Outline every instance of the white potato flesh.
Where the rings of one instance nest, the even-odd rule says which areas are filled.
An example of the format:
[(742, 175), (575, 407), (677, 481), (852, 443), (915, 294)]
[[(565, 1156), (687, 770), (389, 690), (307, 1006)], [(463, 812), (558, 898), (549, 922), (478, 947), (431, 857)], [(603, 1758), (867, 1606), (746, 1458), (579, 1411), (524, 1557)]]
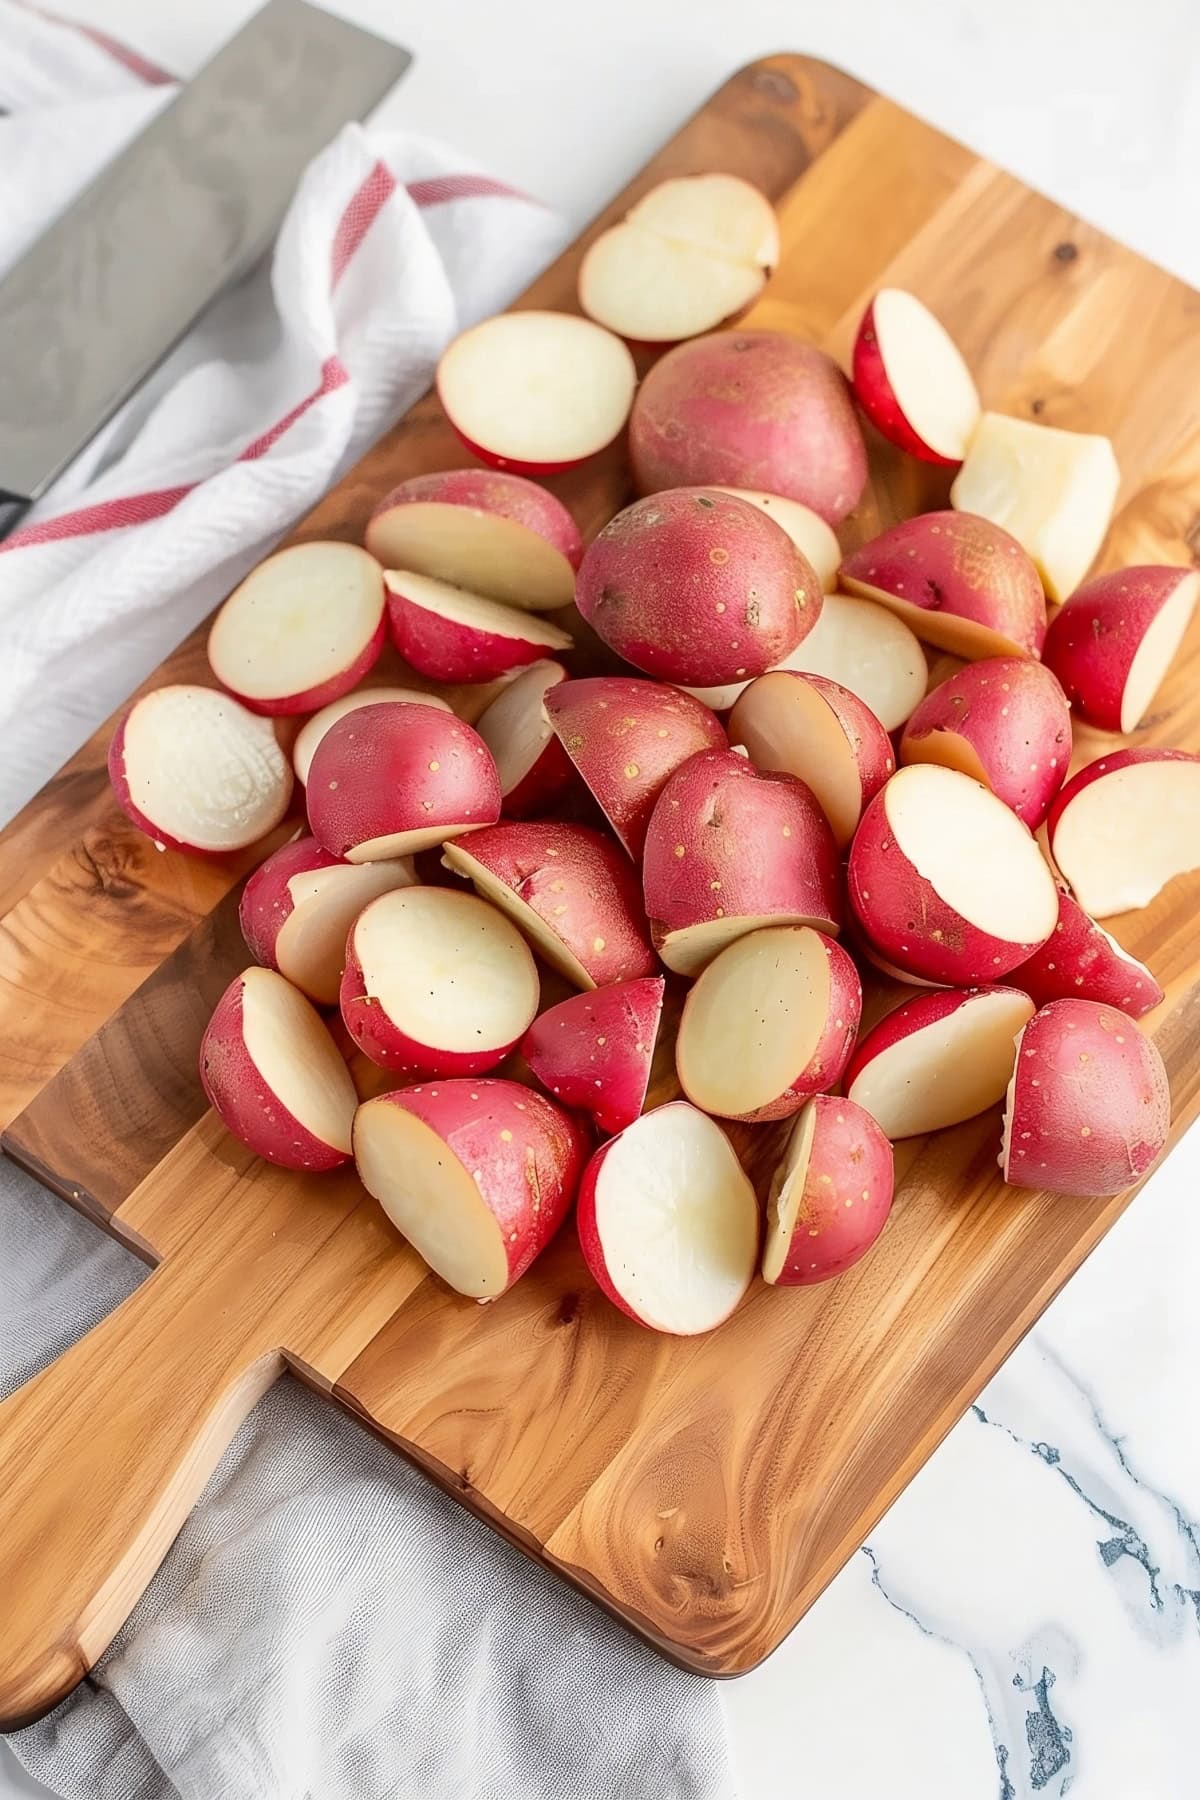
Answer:
[(508, 606), (444, 582), (406, 570), (388, 571), (386, 579), (389, 590), (411, 605), (462, 626), (468, 630), (542, 645), (551, 650), (569, 650), (573, 641), (569, 635), (542, 616)]
[(1054, 829), (1052, 851), (1055, 861), (1083, 910), (1096, 919), (1146, 907), (1173, 877), (1200, 868), (1200, 762), (1164, 760), (1135, 763), (1100, 776), (1079, 791), (1059, 816)]
[(806, 783), (822, 808), (840, 846), (849, 844), (862, 811), (864, 792), (854, 751), (834, 711), (820, 692), (803, 682), (788, 680), (777, 685), (759, 685), (735, 714), (735, 732), (758, 769), (790, 772)]
[(368, 528), (368, 544), (385, 567), (411, 569), (471, 590), (517, 608), (550, 610), (569, 604), (574, 594), (574, 572), (566, 555), (534, 531), (512, 520), (479, 508), (441, 502), (412, 502), (400, 504), (372, 520)]
[(684, 1091), (696, 1105), (730, 1118), (748, 1114), (780, 1098), (811, 1062), (828, 1022), (831, 982), (829, 957), (820, 938), (813, 932), (765, 929), (740, 938), (701, 974), (688, 998), (677, 1043), (678, 1070)]
[(760, 1216), (754, 1191), (723, 1131), (700, 1111), (681, 1103), (650, 1111), (621, 1134), (608, 1149), (595, 1181), (595, 1223), (609, 1279), (637, 1317), (652, 1327), (685, 1336), (703, 1332), (721, 1323), (733, 1310), (751, 1282), (757, 1258)]
[(417, 879), (411, 860), (405, 859), (318, 868), (292, 876), (286, 885), (293, 907), (276, 936), (274, 953), (279, 972), (320, 1004), (333, 1005), (337, 1002), (349, 931), (364, 907), (384, 893), (415, 884)]
[(510, 794), (534, 765), (554, 732), (543, 704), (545, 692), (565, 679), (566, 671), (554, 661), (541, 661), (527, 667), (514, 677), (477, 720), (475, 728), (491, 752), (497, 768), (502, 796)]
[(1004, 803), (961, 772), (932, 764), (917, 764), (900, 770), (884, 791), (885, 812), (900, 851), (947, 905), (974, 927), (1004, 942), (1033, 944), (1043, 942), (1053, 929), (1059, 912), (1054, 881), (1034, 838)]
[(208, 656), (215, 675), (233, 691), (263, 704), (304, 694), (339, 676), (361, 658), (380, 629), (384, 603), (381, 566), (359, 545), (317, 541), (295, 545), (265, 559), (231, 594), (218, 613), (209, 636)]
[(945, 1128), (975, 1116), (1003, 1099), (1013, 1068), (1016, 1038), (1034, 1012), (1033, 1002), (1024, 994), (1001, 992), (974, 996), (942, 1019), (913, 1032), (881, 1052), (855, 1077), (847, 1095), (872, 1115), (888, 1137), (895, 1140)]
[(824, 592), (829, 593), (835, 586), (841, 559), (841, 550), (837, 537), (826, 521), (804, 504), (785, 497), (754, 490), (718, 486), (714, 491), (724, 492), (745, 500), (770, 517), (781, 527), (809, 562), (819, 579)]
[(814, 919), (808, 916), (776, 913), (772, 915), (731, 916), (711, 920), (668, 932), (658, 947), (661, 959), (667, 967), (678, 973), (690, 976), (698, 974), (722, 951), (748, 934), (766, 928), (781, 925), (808, 925), (830, 935), (836, 935), (836, 926), (829, 920)]
[(280, 975), (262, 968), (249, 968), (242, 975), (242, 1032), (246, 1051), (267, 1087), (294, 1119), (321, 1142), (349, 1155), (357, 1096), (350, 1073), (327, 1028), (311, 1004)]
[(458, 826), (415, 828), (363, 841), (346, 851), (346, 860), (355, 864), (413, 856), (479, 829), (478, 824), (463, 824)]
[(884, 288), (876, 295), (872, 310), (877, 346), (892, 393), (912, 430), (930, 449), (949, 460), (962, 460), (980, 417), (980, 401), (973, 379), (959, 349), (938, 319), (912, 294), (902, 289)]
[(395, 1106), (369, 1106), (360, 1112), (354, 1131), (355, 1160), (364, 1186), (382, 1205), (389, 1218), (427, 1264), (456, 1291), (482, 1300), (500, 1295), (508, 1283), (508, 1261), (500, 1229), (471, 1175), (436, 1132), (415, 1115)]
[(1182, 579), (1157, 613), (1137, 649), (1130, 666), (1121, 700), (1120, 728), (1123, 733), (1133, 732), (1142, 721), (1177, 652), (1188, 627), (1200, 593), (1200, 575), (1192, 574)]
[(522, 311), (495, 316), (465, 332), (450, 345), (438, 365), (438, 395), (455, 426), (471, 443), (504, 460), (536, 466), (564, 465), (582, 460), (611, 443), (628, 417), (637, 378), (632, 356), (621, 339), (593, 322), (573, 315), (540, 311)]
[(1014, 536), (1035, 563), (1049, 598), (1063, 601), (1082, 580), (1104, 541), (1121, 479), (1111, 443), (1106, 437), (1073, 432), (987, 411), (982, 416), (950, 492), (954, 508), (985, 517)]
[(738, 263), (683, 242), (674, 241), (627, 220), (602, 234), (590, 247), (580, 268), (579, 301), (590, 318), (633, 341), (671, 343), (708, 332), (742, 311), (756, 298), (765, 283), (765, 271), (756, 263)]
[(298, 779), (306, 785), (313, 756), (319, 743), (335, 722), (348, 713), (364, 706), (395, 701), (431, 706), (446, 711), (452, 710), (448, 702), (439, 696), (411, 687), (388, 686), (375, 688), (359, 688), (324, 707), (307, 721), (298, 734), (293, 749), (293, 764)]
[(767, 1214), (767, 1229), (762, 1271), (764, 1280), (771, 1285), (776, 1284), (789, 1256), (800, 1204), (803, 1198), (819, 1110), (809, 1103), (798, 1117), (789, 1137), (785, 1157), (773, 1181)]
[(448, 845), (442, 861), (445, 867), (469, 879), (482, 897), (506, 914), (532, 943), (543, 959), (581, 990), (592, 991), (596, 985), (594, 979), (562, 941), (544, 922), (538, 913), (505, 883), (470, 856), (469, 846)]
[(904, 622), (886, 607), (865, 599), (835, 593), (826, 595), (818, 622), (794, 652), (781, 665), (824, 676), (838, 682), (867, 704), (888, 732), (900, 728), (925, 695), (928, 676), (927, 662), (919, 640)]
[(671, 178), (656, 185), (631, 208), (627, 220), (667, 238), (721, 256), (771, 270), (779, 260), (779, 236), (775, 210), (764, 194), (743, 179), (722, 172), (698, 176)]
[(254, 844), (282, 819), (291, 790), (291, 776), (270, 719), (250, 713), (232, 697), (217, 690), (183, 685), (159, 689), (141, 699), (130, 712), (124, 726), (123, 763), (131, 800), (148, 821), (174, 840), (195, 849), (217, 853)]

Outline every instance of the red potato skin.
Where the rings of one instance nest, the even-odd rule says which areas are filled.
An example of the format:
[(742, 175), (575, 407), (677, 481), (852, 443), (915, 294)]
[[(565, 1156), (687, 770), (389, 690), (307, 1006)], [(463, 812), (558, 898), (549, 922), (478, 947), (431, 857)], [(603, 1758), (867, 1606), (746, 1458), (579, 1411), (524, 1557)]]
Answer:
[(597, 677), (567, 681), (548, 691), (543, 702), (562, 747), (605, 814), (620, 842), (635, 861), (640, 858), (653, 805), (668, 777), (690, 756), (704, 749), (727, 747), (726, 733), (712, 710), (675, 687), (626, 677)]
[(467, 468), (419, 474), (393, 488), (376, 506), (367, 525), (365, 547), (386, 564), (386, 541), (382, 523), (393, 509), (414, 503), (458, 506), (503, 518), (543, 538), (563, 555), (575, 570), (583, 555), (583, 541), (579, 529), (567, 508), (551, 492), (518, 474), (493, 468)]
[(521, 1042), (521, 1051), (536, 1078), (560, 1104), (588, 1113), (604, 1135), (616, 1135), (642, 1115), (661, 1016), (665, 983), (661, 975), (619, 983), (570, 997), (539, 1015)]
[(367, 984), (352, 930), (349, 938), (340, 994), (340, 1015), (354, 1043), (374, 1064), (408, 1080), (430, 1078), (466, 1078), (493, 1070), (517, 1043), (519, 1035), (508, 1042), (473, 1053), (459, 1053), (422, 1044), (403, 1031), (385, 1011), (380, 1001), (367, 992)]
[(348, 1164), (351, 1156), (320, 1140), (285, 1108), (261, 1076), (246, 1047), (243, 1028), (243, 981), (240, 975), (232, 981), (218, 1003), (201, 1040), (198, 1071), (205, 1096), (229, 1133), (261, 1157), (281, 1167), (308, 1172), (325, 1172)]
[(697, 687), (761, 675), (795, 649), (816, 623), (824, 600), (820, 582), (809, 563), (775, 521), (746, 501), (716, 490), (682, 487), (637, 501), (617, 514), (588, 546), (577, 577), (576, 603), (582, 616), (608, 645), (634, 667), (658, 679)]
[(831, 525), (839, 523), (859, 501), (867, 479), (867, 453), (844, 375), (830, 357), (816, 347), (780, 331), (721, 331), (684, 342), (667, 352), (645, 376), (634, 400), (628, 431), (635, 484), (642, 494), (707, 483), (778, 494), (808, 505)]
[[(127, 818), (154, 843), (166, 850), (209, 861), (218, 860), (237, 852), (230, 850), (214, 850), (188, 844), (172, 836), (141, 812), (132, 798), (126, 771), (124, 750), (126, 724), (133, 711), (132, 705), (119, 721), (110, 743), (107, 758), (107, 772), (114, 797)], [(279, 819), (285, 816), (294, 786), (294, 776), (287, 786), (285, 801), (279, 808)]]
[(336, 675), (298, 694), (264, 700), (247, 695), (228, 683), (222, 683), (246, 709), (261, 716), (282, 717), (315, 712), (353, 690), (370, 672), (378, 661), (387, 640), (387, 620), (383, 614), (371, 639), (354, 660)]
[(1009, 1104), (1009, 1136), (1004, 1178), (1011, 1185), (1072, 1195), (1101, 1197), (1120, 1193), (1145, 1175), (1166, 1145), (1170, 1122), (1170, 1093), (1165, 1068), (1157, 1048), (1130, 1017), (1114, 1008), (1083, 999), (1061, 998), (1046, 1005), (1027, 1024), (1018, 1041), (1014, 1083)]
[(1089, 579), (1070, 596), (1048, 626), (1042, 658), (1058, 678), (1071, 705), (1083, 720), (1100, 729), (1120, 733), (1122, 696), (1134, 657), (1149, 627), (1182, 581), (1194, 573), (1190, 568), (1145, 565), (1108, 572)]
[(335, 722), (314, 752), (306, 791), (310, 827), (321, 846), (339, 856), (369, 840), (434, 825), (489, 825), (500, 816), (499, 781), (491, 754), (473, 729), (442, 709), (398, 702), (362, 707)]
[(502, 814), (505, 819), (524, 820), (541, 816), (551, 810), (576, 781), (575, 768), (557, 736), (552, 733), (531, 767), (510, 792), (502, 796)]
[(862, 937), (886, 963), (931, 982), (959, 987), (999, 981), (1041, 946), (1035, 943), (1011, 943), (976, 928), (950, 907), (900, 850), (886, 814), (886, 788), (866, 809), (851, 847), (847, 868), (847, 889), (850, 905)]
[[(829, 824), (808, 787), (792, 776), (758, 771), (747, 759), (732, 752), (710, 751), (690, 758), (668, 781), (657, 800), (647, 832), (643, 858), (643, 885), (646, 908), (655, 944), (660, 946), (669, 933), (722, 918), (800, 914), (836, 934), (842, 915), (839, 859)], [(792, 848), (789, 856), (780, 856), (777, 846), (785, 836)]]
[(855, 396), (862, 410), (889, 443), (922, 461), (939, 466), (955, 468), (960, 466), (959, 459), (945, 457), (934, 450), (914, 431), (899, 404), (888, 376), (879, 345), (875, 323), (875, 300), (868, 307), (859, 326), (852, 354), (852, 383)]
[(1059, 792), (1050, 809), (1046, 820), (1049, 846), (1053, 857), (1055, 834), (1062, 817), (1075, 798), (1095, 781), (1138, 763), (1172, 761), (1200, 763), (1200, 755), (1180, 750), (1142, 746), (1119, 749), (1094, 760), (1076, 773)]
[[(803, 671), (778, 670), (759, 680), (779, 680), (804, 684), (824, 699), (843, 734), (855, 765), (861, 792), (860, 814), (896, 770), (891, 739), (877, 717), (859, 697), (829, 678)], [(740, 722), (751, 714), (756, 703), (752, 697), (756, 683), (739, 698), (730, 714), (729, 733), (732, 743), (740, 742)]]
[(459, 440), (470, 453), (489, 469), (506, 472), (521, 478), (533, 478), (551, 476), (580, 466), (608, 446), (602, 446), (585, 456), (560, 462), (531, 462), (503, 456), (475, 442), (462, 431), (447, 411), (445, 415)]
[(528, 905), (585, 968), (597, 988), (657, 973), (658, 965), (646, 931), (636, 878), (627, 858), (611, 840), (592, 828), (572, 823), (507, 821), (473, 833), (463, 850)]
[(940, 1022), (980, 995), (1026, 992), (1019, 982), (1008, 984), (981, 984), (966, 988), (929, 990), (895, 1008), (884, 1016), (859, 1042), (845, 1070), (844, 1085), (847, 1095), (852, 1094), (853, 1086), (865, 1069), (880, 1055), (899, 1043)]
[(1114, 1006), (1136, 1020), (1162, 1002), (1164, 993), (1147, 966), (1119, 955), (1101, 927), (1084, 911), (1069, 892), (1060, 888), (1058, 921), (1053, 934), (1042, 947), (1010, 974), (1011, 983), (1028, 994), (1039, 1009), (1055, 999), (1075, 997)]
[(967, 664), (927, 695), (907, 721), (900, 743), (900, 762), (930, 761), (960, 766), (939, 751), (939, 738), (953, 734), (974, 752), (978, 765), (977, 776), (1034, 831), (1042, 823), (1068, 771), (1072, 744), (1070, 714), (1065, 696), (1054, 674), (1045, 665), (1016, 657), (1000, 657)]
[(387, 617), (394, 646), (410, 667), (429, 679), (452, 684), (482, 684), (547, 656), (548, 645), (522, 636), (520, 627), (539, 620), (541, 616), (510, 608), (513, 636), (471, 628), (409, 601), (403, 590), (403, 571), (387, 572)]
[(813, 1285), (836, 1277), (858, 1262), (878, 1239), (890, 1214), (894, 1189), (893, 1148), (873, 1117), (849, 1099), (823, 1094), (808, 1102), (816, 1111), (816, 1121), (804, 1187), (786, 1258), (775, 1284), (781, 1286)]
[(569, 1212), (592, 1144), (585, 1124), (524, 1084), (495, 1078), (440, 1081), (398, 1089), (366, 1104), (397, 1106), (418, 1118), (437, 1134), (466, 1171), (481, 1171), (480, 1191), (502, 1234), (508, 1258), (507, 1291), (554, 1238)]
[(972, 514), (947, 510), (905, 519), (851, 553), (843, 561), (838, 580), (848, 592), (871, 599), (891, 595), (929, 614), (942, 612), (1004, 634), (1017, 652), (1037, 659), (1046, 634), (1045, 597), (1034, 564), (1014, 537), (989, 521)]
[(259, 965), (278, 970), (275, 948), (281, 929), (294, 908), (288, 884), (294, 876), (325, 868), (343, 866), (343, 859), (326, 850), (312, 837), (304, 836), (284, 845), (264, 861), (246, 883), (239, 906), (239, 924), (247, 947)]

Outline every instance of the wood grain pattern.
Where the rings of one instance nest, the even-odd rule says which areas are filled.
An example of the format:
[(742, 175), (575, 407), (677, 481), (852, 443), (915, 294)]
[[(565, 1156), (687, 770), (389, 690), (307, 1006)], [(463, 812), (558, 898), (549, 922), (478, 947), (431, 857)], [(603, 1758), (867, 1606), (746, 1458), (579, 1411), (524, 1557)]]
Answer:
[[(159, 1266), (143, 1287), (79, 1347), (0, 1408), (0, 1454), (19, 1477), (0, 1491), (0, 1584), (19, 1627), (0, 1646), (0, 1723), (42, 1711), (87, 1667), (122, 1618), (247, 1406), (285, 1363), (373, 1427), (472, 1509), (689, 1668), (725, 1676), (753, 1667), (788, 1631), (1131, 1197), (1091, 1202), (1014, 1194), (998, 1181), (996, 1115), (898, 1149), (898, 1204), (876, 1252), (833, 1285), (791, 1292), (756, 1287), (731, 1322), (703, 1340), (670, 1340), (641, 1330), (600, 1297), (567, 1230), (508, 1297), (485, 1308), (448, 1293), (403, 1245), (349, 1176), (309, 1182), (254, 1164), (203, 1115), (193, 1064), (210, 999), (244, 960), (234, 921), (238, 867), (206, 871), (146, 851), (113, 817), (102, 779), (102, 731), (0, 840), (0, 1089), (7, 1151)], [(818, 338), (844, 360), (866, 299), (885, 280), (915, 288), (952, 327), (993, 407), (1113, 435), (1124, 481), (1103, 560), (1190, 560), (1200, 497), (1200, 423), (1183, 400), (1200, 378), (1200, 297), (849, 78), (805, 58), (777, 57), (739, 73), (520, 303), (569, 306), (581, 248), (663, 174), (723, 167), (753, 178), (779, 201), (786, 254), (752, 321)], [(1171, 1071), (1177, 1134), (1200, 1107), (1200, 957), (1191, 924), (1200, 884), (1192, 878), (1115, 928), (1126, 947), (1151, 963), (1168, 996), (1150, 1023)], [(297, 536), (358, 536), (376, 495), (406, 474), (463, 460), (430, 396), (306, 519)], [(849, 547), (901, 514), (944, 503), (947, 477), (897, 456), (872, 435), (870, 492), (841, 535)], [(1200, 634), (1193, 634), (1139, 740), (1200, 747)], [(590, 534), (622, 503), (628, 483), (621, 449), (552, 483)], [(787, 1126), (734, 1129), (761, 1190)], [(200, 635), (179, 650), (161, 679), (205, 679)], [(674, 1094), (669, 1037), (656, 1060), (652, 1099)], [(1076, 760), (1088, 760), (1105, 740), (1081, 730)]]

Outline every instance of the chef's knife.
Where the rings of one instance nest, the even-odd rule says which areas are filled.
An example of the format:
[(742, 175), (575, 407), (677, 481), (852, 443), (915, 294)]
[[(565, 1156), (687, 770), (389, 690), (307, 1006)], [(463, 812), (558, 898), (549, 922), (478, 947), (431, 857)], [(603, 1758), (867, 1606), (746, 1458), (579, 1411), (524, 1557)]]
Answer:
[(268, 248), (304, 167), (347, 120), (363, 117), (405, 71), (411, 59), (406, 51), (300, 0), (270, 0), (41, 236), (0, 285), (0, 538), (4, 535), (181, 338), (208, 304)]

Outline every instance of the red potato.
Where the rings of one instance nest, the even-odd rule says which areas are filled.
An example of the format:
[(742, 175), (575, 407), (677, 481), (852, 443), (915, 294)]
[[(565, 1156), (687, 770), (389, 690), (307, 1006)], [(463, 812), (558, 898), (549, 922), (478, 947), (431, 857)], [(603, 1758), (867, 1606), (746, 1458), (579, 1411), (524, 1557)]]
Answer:
[(903, 1003), (885, 1016), (859, 1043), (844, 1075), (846, 1096), (866, 1109), (890, 1140), (916, 1136), (956, 1125), (1003, 1100), (1014, 1065), (1014, 1039), (1033, 1015), (1034, 1004), (1027, 994), (1010, 985), (930, 991)]
[(348, 713), (369, 705), (376, 705), (388, 702), (403, 702), (434, 707), (450, 713), (453, 709), (444, 698), (414, 687), (382, 686), (375, 688), (361, 688), (331, 703), (312, 716), (298, 732), (293, 748), (292, 757), (296, 777), (303, 784), (307, 784), (311, 762), (317, 746), (331, 726)]
[(536, 483), (500, 470), (469, 468), (416, 475), (395, 487), (376, 507), (367, 526), (365, 546), (385, 568), (409, 570), (517, 608), (546, 611), (568, 605), (573, 598), (575, 573), (584, 549), (578, 526), (562, 502)]
[(1065, 780), (1071, 755), (1071, 723), (1066, 699), (1054, 675), (1042, 663), (1006, 656), (968, 664), (931, 691), (908, 719), (899, 747), (901, 763), (935, 763), (958, 770), (987, 786), (1034, 831), (1042, 823), (1053, 799)]
[(1081, 769), (1060, 792), (1047, 819), (1049, 848), (1054, 861), (1081, 907), (1095, 919), (1147, 906), (1173, 877), (1200, 869), (1200, 756), (1185, 751), (1142, 747), (1115, 751)]
[(732, 742), (744, 745), (757, 768), (788, 773), (805, 782), (821, 805), (840, 849), (849, 846), (864, 808), (896, 769), (888, 733), (863, 702), (836, 682), (798, 671), (777, 671), (753, 681), (734, 706), (728, 724)]
[(902, 521), (846, 556), (840, 571), (840, 583), (853, 594), (888, 606), (924, 641), (969, 660), (1006, 655), (1038, 657), (1046, 633), (1045, 600), (1036, 568), (1016, 539), (983, 517), (947, 511), (924, 514)]
[(828, 523), (810, 507), (780, 495), (714, 484), (715, 491), (726, 493), (746, 501), (764, 513), (783, 529), (817, 575), (824, 592), (828, 594), (836, 585), (837, 573), (841, 560), (841, 550), (837, 537)]
[(349, 931), (364, 906), (386, 892), (415, 885), (417, 878), (410, 858), (352, 865), (322, 848), (313, 837), (302, 837), (283, 846), (260, 866), (245, 885), (238, 914), (243, 936), (257, 963), (276, 970), (317, 1005), (337, 1005)]
[(830, 828), (811, 790), (791, 776), (757, 771), (744, 755), (713, 750), (691, 758), (668, 780), (652, 812), (643, 853), (644, 898), (654, 943), (667, 968), (695, 976), (729, 943), (767, 925), (799, 923), (836, 936), (842, 918), (839, 858)]
[(782, 665), (826, 677), (855, 694), (891, 733), (901, 727), (925, 694), (928, 678), (926, 658), (919, 640), (898, 615), (871, 601), (832, 592), (826, 596), (816, 626)]
[(568, 681), (547, 694), (545, 705), (553, 727), (565, 751), (630, 856), (639, 861), (654, 803), (668, 777), (691, 755), (709, 748), (727, 749), (726, 734), (708, 707), (678, 689), (650, 681), (614, 676)]
[(620, 338), (588, 319), (557, 312), (524, 310), (494, 316), (460, 334), (442, 355), (437, 368), (437, 392), (450, 423), (469, 448), (481, 461), (526, 475), (545, 475), (575, 466), (606, 447), (620, 432), (629, 414), (638, 377), (632, 356)]
[(845, 378), (835, 362), (821, 350), (782, 331), (719, 332), (681, 344), (664, 354), (643, 379), (630, 416), (629, 443), (636, 486), (644, 495), (683, 486), (709, 485), (760, 490), (800, 502), (834, 526), (857, 505), (868, 476), (866, 450)]
[(540, 990), (536, 964), (522, 936), (500, 911), (472, 895), (433, 886), (384, 894), (363, 909), (350, 930), (340, 993), (342, 1019), (355, 1043), (376, 1064), (409, 1079), (430, 1076), (466, 1077), (490, 1071), (509, 1053), (536, 1015)]
[(661, 1016), (665, 982), (658, 976), (611, 984), (593, 992), (574, 995), (543, 1013), (528, 1029), (520, 1049), (537, 1080), (563, 1105), (589, 1113), (597, 1127), (606, 1135), (618, 1134), (640, 1116), (646, 1097)]
[(888, 287), (876, 293), (860, 324), (853, 351), (853, 386), (861, 408), (890, 443), (926, 462), (946, 466), (960, 464), (982, 413), (978, 393), (962, 354), (938, 319), (911, 292)]
[(276, 716), (313, 711), (351, 691), (373, 667), (385, 643), (383, 573), (375, 559), (359, 546), (337, 541), (309, 541), (281, 550), (260, 563), (230, 595), (216, 615), (208, 637), (208, 657), (215, 677), (253, 711)]
[(314, 835), (324, 848), (355, 863), (384, 860), (415, 853), (496, 821), (500, 810), (499, 782), (492, 756), (476, 731), (450, 713), (434, 707), (393, 702), (366, 706), (338, 720), (321, 740), (313, 756), (307, 787), (308, 819)]
[(701, 1112), (683, 1102), (673, 1102), (643, 1115), (594, 1153), (584, 1173), (578, 1197), (577, 1222), (583, 1257), (600, 1288), (614, 1304), (643, 1327), (686, 1337), (713, 1329), (730, 1316), (752, 1283), (758, 1257), (761, 1221), (755, 1192), (723, 1130)]
[(482, 1301), (492, 1300), (513, 1285), (555, 1236), (570, 1209), (588, 1153), (589, 1139), (582, 1123), (525, 1085), (502, 1079), (472, 1078), (407, 1087), (364, 1102), (354, 1118), (353, 1143), (359, 1177), (401, 1233), (435, 1273), (457, 1292)]
[(422, 675), (447, 683), (481, 683), (545, 657), (547, 652), (572, 648), (572, 637), (542, 617), (488, 600), (457, 587), (403, 570), (391, 570), (386, 575), (388, 619), (393, 643), (402, 657)]
[(1145, 1175), (1166, 1145), (1170, 1122), (1170, 1093), (1166, 1072), (1158, 1050), (1131, 1018), (1115, 1008), (1081, 999), (1055, 999), (1035, 1014), (1017, 1041), (1015, 1066), (1007, 1096), (1000, 1162), (1004, 1180), (1015, 1186), (1079, 1196), (1106, 1196), (1120, 1193)]
[(1080, 717), (1100, 729), (1129, 734), (1141, 724), (1185, 634), (1200, 595), (1200, 574), (1184, 568), (1142, 565), (1093, 577), (1071, 595), (1049, 626), (1042, 655)]
[(253, 845), (285, 817), (293, 788), (292, 773), (276, 739), (272, 722), (251, 713), (225, 693), (197, 686), (177, 685), (157, 689), (134, 702), (116, 728), (108, 753), (108, 773), (114, 796), (127, 817), (160, 847), (213, 856)]
[(233, 980), (218, 1003), (200, 1044), (199, 1071), (205, 1095), (227, 1130), (258, 1155), (285, 1168), (314, 1172), (335, 1169), (351, 1160), (351, 1130), (358, 1099), (349, 1070), (329, 1031), (311, 1004), (276, 971), (252, 966)]
[(1085, 913), (1069, 892), (1059, 890), (1059, 918), (1052, 935), (1042, 947), (1010, 974), (1011, 983), (1027, 992), (1037, 1008), (1057, 998), (1074, 997), (1109, 1004), (1138, 1019), (1163, 1001), (1163, 991), (1146, 965), (1128, 955), (1110, 935)]
[(645, 343), (672, 343), (707, 332), (741, 312), (758, 296), (779, 256), (778, 228), (771, 202), (748, 182), (729, 174), (711, 174), (666, 180), (641, 197), (622, 222), (597, 237), (584, 255), (577, 288), (583, 312), (629, 340)]
[(641, 908), (636, 878), (625, 855), (600, 832), (572, 823), (512, 821), (472, 834), (470, 844), (447, 845), (444, 866), (472, 881), (479, 893), (509, 915), (552, 966), (583, 991), (655, 973), (657, 967)]
[(935, 764), (920, 764), (900, 769), (866, 810), (851, 849), (847, 874), (848, 898), (860, 928), (872, 948), (890, 964), (930, 981), (960, 986), (1000, 980), (1050, 937), (1057, 918), (1057, 889), (1030, 831), (998, 798), (967, 776)]
[(579, 572), (576, 597), (579, 612), (605, 642), (635, 668), (663, 680), (701, 685), (747, 678), (764, 672), (797, 645), (819, 616), (823, 595), (816, 574), (781, 528), (748, 502), (705, 488), (681, 488), (640, 500), (617, 514), (588, 546)]
[(782, 1286), (809, 1285), (837, 1277), (862, 1258), (879, 1236), (890, 1213), (895, 1185), (892, 1145), (871, 1116), (851, 1100), (819, 1094), (808, 1101), (791, 1130), (784, 1156), (773, 1175), (769, 1197), (762, 1272), (765, 1283)]
[(838, 944), (810, 927), (783, 925), (751, 932), (726, 947), (700, 974), (685, 1000), (676, 1046), (677, 1072), (685, 1097), (710, 1114), (751, 1122), (782, 1118), (796, 1112), (812, 1094), (831, 1088), (840, 1078), (855, 1041), (861, 1016), (862, 985), (852, 960)]
[(476, 728), (496, 762), (505, 817), (526, 818), (548, 810), (575, 778), (572, 764), (556, 735), (545, 705), (547, 692), (566, 680), (566, 670), (557, 662), (543, 659), (518, 672), (476, 720)]

